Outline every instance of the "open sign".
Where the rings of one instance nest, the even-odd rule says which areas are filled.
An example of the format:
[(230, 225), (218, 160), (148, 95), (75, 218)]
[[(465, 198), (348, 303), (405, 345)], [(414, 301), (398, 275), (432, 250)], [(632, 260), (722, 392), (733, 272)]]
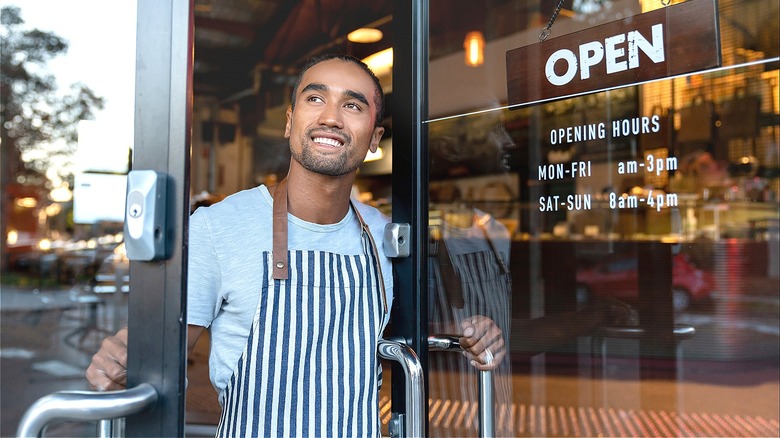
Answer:
[[(612, 74), (629, 69), (640, 68), (640, 53), (644, 54), (650, 62), (657, 63), (665, 61), (663, 34), (663, 25), (659, 23), (652, 26), (652, 37), (649, 42), (638, 30), (630, 31), (626, 34), (620, 34), (608, 37), (603, 41), (594, 41), (580, 44), (578, 49), (579, 57), (570, 49), (563, 48), (553, 53), (547, 60), (545, 64), (545, 74), (547, 81), (556, 86), (563, 86), (574, 80), (579, 66), (580, 79), (585, 80), (591, 77), (591, 68), (605, 61), (606, 74)], [(562, 75), (556, 74), (555, 67), (562, 60), (566, 65), (566, 73)]]
[(721, 61), (717, 6), (714, 0), (692, 0), (687, 2), (601, 25), (582, 31), (508, 51), (506, 56), (509, 105), (518, 105), (565, 96), (574, 95), (677, 75), (720, 66)]

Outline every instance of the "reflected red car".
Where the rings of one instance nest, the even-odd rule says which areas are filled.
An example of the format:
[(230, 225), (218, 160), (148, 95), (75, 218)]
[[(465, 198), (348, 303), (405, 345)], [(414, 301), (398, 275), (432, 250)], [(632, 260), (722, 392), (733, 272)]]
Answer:
[[(637, 259), (634, 255), (623, 258), (616, 258), (603, 261), (592, 267), (578, 270), (577, 275), (577, 298), (579, 302), (584, 303), (593, 298), (613, 298), (635, 303), (638, 301), (638, 271)], [(694, 304), (707, 301), (714, 290), (715, 281), (712, 272), (702, 270), (694, 265), (686, 254), (676, 254), (673, 258), (672, 288), (673, 296), (673, 306), (676, 311), (682, 311)]]

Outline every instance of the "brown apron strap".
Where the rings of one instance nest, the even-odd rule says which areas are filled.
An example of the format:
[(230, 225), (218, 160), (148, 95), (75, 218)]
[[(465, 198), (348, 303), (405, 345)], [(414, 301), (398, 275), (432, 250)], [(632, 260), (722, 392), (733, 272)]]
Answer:
[[(510, 274), (510, 270), (497, 248), (493, 240), (489, 235), (485, 223), (482, 219), (475, 214), (474, 216), (474, 220), (477, 224), (481, 230), (495, 257), (504, 275)], [(489, 219), (489, 215), (485, 217)]]
[(373, 257), (374, 263), (376, 267), (379, 279), (378, 280), (384, 313), (388, 314), (388, 306), (384, 281), (380, 260), (376, 244), (372, 235), (369, 227), (362, 217), (358, 209), (350, 198), (350, 204), (360, 224), (362, 233), (364, 235), (368, 238), (371, 249), (371, 254)]
[(439, 267), (443, 287), (450, 303), (454, 307), (460, 309), (464, 307), (465, 303), (461, 280), (457, 272), (454, 267), (442, 230), (438, 230), (433, 237), (437, 244), (435, 254)]
[[(273, 279), (286, 280), (289, 278), (288, 255), (288, 234), (287, 181), (285, 177), (277, 185), (273, 197), (273, 244), (272, 248), (273, 268)], [(368, 226), (355, 206), (350, 199), (350, 206), (356, 215), (361, 227), (362, 234), (367, 235), (378, 274), (379, 278), (379, 284), (384, 313), (388, 313), (388, 306), (383, 274), (382, 275), (381, 264), (375, 242)]]
[(273, 265), (273, 279), (289, 279), (289, 270), (287, 265), (288, 257), (288, 234), (287, 181), (285, 177), (277, 185), (273, 197), (273, 245), (272, 249)]

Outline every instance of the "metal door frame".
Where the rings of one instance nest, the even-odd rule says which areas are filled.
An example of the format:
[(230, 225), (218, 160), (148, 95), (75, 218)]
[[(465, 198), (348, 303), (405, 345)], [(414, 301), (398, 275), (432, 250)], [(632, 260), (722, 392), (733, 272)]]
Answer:
[[(157, 407), (151, 411), (127, 417), (127, 436), (184, 436), (185, 399), (187, 232), (189, 215), (190, 143), (192, 100), (193, 0), (138, 0), (138, 25), (137, 30), (134, 170), (149, 169), (168, 175), (168, 211), (170, 259), (154, 262), (131, 262), (130, 296), (128, 314), (130, 335), (128, 342), (128, 388), (146, 382), (154, 386), (160, 397)], [(395, 299), (392, 325), (394, 334), (417, 352), (426, 374), (428, 346), (427, 272), (428, 174), (427, 124), (428, 0), (410, 1), (394, 0), (393, 124), (394, 128), (393, 221), (412, 224), (411, 257), (395, 261)], [(402, 378), (395, 378), (393, 384), (393, 412), (405, 413), (405, 390)], [(424, 403), (424, 418), (427, 418), (427, 403)], [(402, 376), (403, 372), (399, 369), (393, 375)]]
[(160, 398), (154, 410), (127, 417), (126, 430), (127, 436), (184, 436), (186, 355), (187, 351), (186, 322), (187, 233), (189, 215), (190, 145), (192, 98), (193, 0), (138, 0), (137, 21), (135, 116), (133, 170), (152, 170), (167, 175), (167, 220), (170, 257), (166, 260), (149, 262), (131, 262), (128, 316), (128, 389), (144, 383), (153, 384)]
[[(394, 0), (393, 5), (393, 52), (393, 90), (391, 100), (393, 124), (393, 162), (392, 185), (393, 203), (392, 214), (394, 223), (407, 223), (411, 225), (410, 257), (394, 260), (395, 275), (394, 282), (394, 302), (391, 323), (393, 336), (403, 339), (417, 354), (422, 365), (425, 384), (425, 394), (428, 394), (427, 380), (428, 360), (427, 237), (428, 221), (428, 170), (427, 119), (428, 48), (429, 0)], [(403, 371), (394, 364), (392, 387), (392, 409), (395, 416), (405, 414)], [(428, 405), (424, 399), (423, 416), (427, 435)]]

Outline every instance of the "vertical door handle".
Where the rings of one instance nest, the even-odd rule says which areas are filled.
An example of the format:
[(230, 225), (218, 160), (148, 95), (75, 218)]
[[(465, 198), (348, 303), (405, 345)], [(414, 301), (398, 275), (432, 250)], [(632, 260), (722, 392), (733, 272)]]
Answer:
[(424, 406), (425, 399), (424, 378), (422, 367), (418, 357), (411, 347), (402, 342), (384, 339), (380, 339), (378, 345), (378, 353), (382, 358), (399, 362), (405, 374), (405, 393), (406, 411), (405, 420), (403, 425), (404, 429), (400, 435), (414, 437), (423, 437), (425, 429)]
[[(492, 371), (480, 371), (478, 379), (479, 405), (479, 437), (495, 437), (494, 397), (493, 376)], [(462, 351), (459, 341), (459, 335), (438, 334), (429, 336), (428, 341), (429, 351), (443, 351), (458, 352)], [(493, 357), (489, 350), (486, 350), (488, 364), (492, 363)]]

